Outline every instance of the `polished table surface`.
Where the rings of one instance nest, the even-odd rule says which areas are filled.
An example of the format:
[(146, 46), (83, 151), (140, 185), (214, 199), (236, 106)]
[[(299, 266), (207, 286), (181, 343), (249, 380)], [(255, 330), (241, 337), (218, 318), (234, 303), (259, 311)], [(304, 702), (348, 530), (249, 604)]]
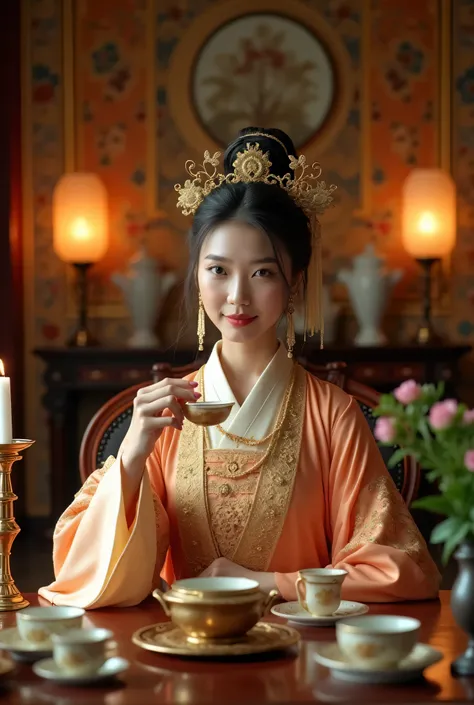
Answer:
[[(299, 647), (287, 653), (265, 658), (227, 661), (194, 660), (148, 652), (132, 644), (130, 637), (138, 628), (166, 620), (160, 606), (151, 598), (137, 607), (91, 611), (87, 613), (85, 626), (100, 626), (113, 630), (118, 646), (118, 654), (130, 660), (130, 669), (114, 682), (100, 687), (66, 687), (47, 682), (36, 676), (29, 665), (20, 664), (0, 687), (0, 703), (53, 703), (57, 705), (73, 705), (84, 702), (110, 705), (178, 703), (197, 705), (201, 703), (216, 704), (326, 702), (384, 703), (389, 702), (411, 703), (466, 702), (474, 699), (474, 679), (454, 679), (450, 673), (450, 662), (464, 650), (467, 639), (455, 624), (449, 606), (450, 593), (444, 590), (439, 601), (374, 605), (370, 605), (370, 613), (387, 613), (418, 617), (422, 623), (420, 640), (442, 651), (444, 660), (426, 670), (424, 680), (406, 685), (388, 686), (371, 686), (343, 683), (332, 679), (326, 669), (316, 664), (313, 657), (315, 642), (335, 640), (335, 628), (299, 628), (302, 639)], [(5, 628), (15, 626), (15, 613), (0, 613), (0, 627)], [(32, 604), (48, 604), (36, 595), (26, 595)], [(271, 615), (270, 621), (282, 621)]]

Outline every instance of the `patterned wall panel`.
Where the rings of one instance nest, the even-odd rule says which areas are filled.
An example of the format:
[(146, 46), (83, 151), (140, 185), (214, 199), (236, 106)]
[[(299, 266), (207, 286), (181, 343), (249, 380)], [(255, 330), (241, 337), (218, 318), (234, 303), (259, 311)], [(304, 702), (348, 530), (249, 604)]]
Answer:
[[(186, 262), (185, 235), (187, 224), (175, 207), (173, 185), (184, 177), (184, 159), (197, 158), (214, 143), (197, 128), (192, 108), (176, 112), (184, 95), (179, 76), (180, 60), (188, 66), (198, 41), (207, 42), (221, 15), (227, 19), (246, 7), (247, 0), (30, 0), (25, 4), (24, 79), (25, 249), (28, 351), (39, 345), (62, 345), (73, 322), (71, 275), (52, 251), (51, 200), (53, 186), (64, 170), (72, 168), (94, 170), (104, 179), (110, 198), (111, 244), (106, 258), (93, 270), (93, 313), (103, 342), (113, 344), (124, 340), (130, 326), (120, 293), (110, 281), (110, 273), (121, 268), (142, 243), (168, 268), (184, 269)], [(403, 179), (414, 165), (431, 166), (446, 161), (452, 139), (452, 167), (458, 188), (458, 243), (452, 262), (453, 284), (448, 296), (450, 317), (440, 321), (455, 339), (474, 340), (474, 236), (474, 0), (456, 0), (452, 29), (446, 36), (448, 0), (300, 0), (291, 4), (280, 0), (254, 0), (254, 11), (295, 15), (320, 32), (348, 68), (347, 116), (329, 141), (305, 145), (305, 151), (321, 160), (325, 177), (338, 185), (338, 204), (324, 219), (325, 270), (328, 279), (369, 241), (375, 242), (391, 266), (403, 266), (408, 272), (396, 293), (392, 329), (402, 340), (415, 324), (417, 271), (400, 246), (400, 190)], [(41, 368), (28, 356), (28, 433), (39, 441), (30, 452), (28, 506), (32, 514), (48, 512), (47, 478), (49, 470), (44, 413), (41, 408)], [(271, 60), (291, 70), (290, 57), (283, 51)], [(447, 49), (454, 35), (452, 70), (440, 48)], [(471, 364), (467, 369), (467, 385), (474, 377)], [(168, 324), (166, 333), (171, 340), (175, 330)], [(253, 46), (260, 51), (269, 50), (262, 44)], [(448, 110), (452, 94), (453, 116)]]

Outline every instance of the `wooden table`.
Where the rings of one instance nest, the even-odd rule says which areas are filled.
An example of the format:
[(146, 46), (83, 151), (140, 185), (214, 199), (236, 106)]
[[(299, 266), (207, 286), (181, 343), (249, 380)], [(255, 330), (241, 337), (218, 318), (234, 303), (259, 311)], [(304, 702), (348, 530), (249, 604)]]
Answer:
[[(119, 655), (131, 660), (131, 668), (112, 685), (90, 688), (65, 687), (49, 683), (36, 676), (29, 665), (20, 664), (0, 691), (1, 703), (72, 705), (83, 702), (110, 705), (179, 703), (196, 705), (207, 704), (226, 705), (230, 703), (263, 705), (267, 703), (330, 702), (377, 703), (395, 702), (405, 703), (466, 702), (474, 699), (474, 679), (453, 679), (450, 674), (450, 662), (465, 648), (466, 638), (454, 623), (449, 604), (449, 591), (443, 591), (440, 602), (422, 602), (371, 606), (370, 613), (389, 613), (418, 617), (422, 622), (421, 640), (441, 650), (446, 658), (427, 670), (425, 680), (414, 684), (395, 686), (365, 686), (340, 683), (330, 678), (327, 670), (316, 664), (313, 657), (315, 641), (332, 641), (335, 637), (334, 628), (301, 628), (302, 642), (299, 650), (283, 655), (244, 661), (194, 661), (147, 652), (131, 644), (130, 637), (137, 628), (165, 620), (159, 605), (151, 599), (136, 608), (109, 609), (87, 612), (86, 624), (109, 628), (115, 632)], [(0, 617), (0, 624), (3, 628), (15, 625), (15, 613), (2, 613)], [(33, 604), (48, 604), (36, 595), (26, 595)], [(272, 616), (271, 621), (280, 621)]]

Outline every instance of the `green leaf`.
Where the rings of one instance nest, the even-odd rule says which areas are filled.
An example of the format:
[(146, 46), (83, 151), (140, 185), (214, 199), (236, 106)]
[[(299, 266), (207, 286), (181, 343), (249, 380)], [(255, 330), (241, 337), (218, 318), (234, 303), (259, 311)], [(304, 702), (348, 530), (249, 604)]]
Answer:
[(457, 517), (450, 517), (443, 521), (434, 528), (431, 534), (430, 541), (435, 544), (442, 543), (448, 540), (453, 534), (457, 532), (464, 523), (462, 520)]
[(442, 562), (446, 565), (454, 549), (462, 542), (469, 532), (471, 527), (470, 522), (463, 522), (458, 531), (453, 533), (447, 540), (444, 546), (442, 557)]
[(441, 476), (441, 474), (438, 469), (434, 469), (429, 472), (426, 473), (426, 476), (429, 481), (433, 483), (434, 482)]
[(434, 496), (430, 496), (424, 497), (414, 501), (412, 504), (413, 507), (418, 508), (424, 509), (430, 511), (441, 514), (448, 514), (451, 512), (452, 508), (451, 502), (444, 496), (432, 495)]
[(399, 462), (405, 458), (405, 456), (409, 454), (409, 450), (404, 448), (399, 448), (392, 454), (388, 461), (388, 467), (391, 468), (395, 467)]

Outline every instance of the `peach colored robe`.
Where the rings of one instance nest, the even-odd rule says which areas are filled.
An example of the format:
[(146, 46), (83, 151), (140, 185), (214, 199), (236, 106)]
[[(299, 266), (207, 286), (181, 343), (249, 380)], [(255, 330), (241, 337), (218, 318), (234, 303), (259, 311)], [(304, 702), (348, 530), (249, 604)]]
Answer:
[[(332, 566), (349, 571), (343, 586), (343, 598), (371, 602), (436, 598), (440, 577), (423, 540), (386, 469), (368, 425), (356, 402), (339, 388), (315, 378), (297, 366), (285, 423), (265, 464), (257, 466), (272, 443), (246, 450), (212, 431), (206, 441), (200, 428), (186, 422), (182, 433), (168, 428), (162, 435), (147, 463), (132, 524), (128, 524), (123, 505), (120, 458), (110, 460), (89, 478), (58, 522), (55, 532), (53, 557), (56, 580), (38, 593), (55, 604), (77, 605), (89, 608), (140, 603), (159, 582), (161, 576), (170, 584), (176, 579), (197, 575), (220, 554), (252, 570), (274, 572), (279, 590), (286, 600), (296, 600), (295, 582), (299, 568)], [(264, 438), (275, 422), (274, 414), (264, 413), (265, 403), (280, 407), (294, 366), (286, 362), (281, 348), (256, 386), (261, 400), (253, 390), (242, 407), (234, 410), (227, 429), (243, 435), (242, 427), (247, 427), (246, 437)], [(208, 363), (218, 390), (231, 394), (219, 372), (216, 350)], [(207, 400), (219, 395), (205, 375), (204, 384)], [(247, 408), (253, 408), (254, 418), (246, 418)]]

